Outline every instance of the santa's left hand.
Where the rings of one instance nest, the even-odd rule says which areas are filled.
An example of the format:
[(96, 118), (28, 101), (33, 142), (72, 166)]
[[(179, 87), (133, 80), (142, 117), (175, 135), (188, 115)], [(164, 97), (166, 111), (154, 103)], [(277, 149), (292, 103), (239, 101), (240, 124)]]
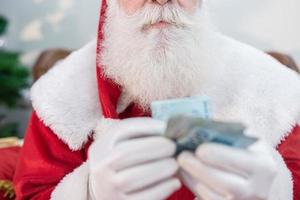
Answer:
[(275, 162), (268, 150), (268, 148), (272, 148), (262, 142), (258, 142), (249, 150), (244, 150), (216, 144), (205, 144), (200, 146), (197, 150), (195, 154), (188, 152), (183, 152), (178, 158), (178, 162), (181, 167), (181, 174), (184, 182), (198, 198), (206, 200), (223, 200), (227, 199), (238, 200), (257, 200), (268, 199), (269, 194), (272, 184), (277, 173), (277, 168)]

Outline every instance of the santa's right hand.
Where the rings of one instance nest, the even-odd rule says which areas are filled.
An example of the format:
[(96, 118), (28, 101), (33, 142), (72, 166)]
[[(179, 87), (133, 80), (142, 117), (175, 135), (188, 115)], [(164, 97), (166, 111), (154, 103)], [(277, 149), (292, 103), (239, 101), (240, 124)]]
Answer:
[(114, 123), (103, 133), (99, 135), (96, 140), (91, 146), (89, 150), (89, 157), (88, 161), (90, 170), (89, 183), (91, 199), (108, 200), (149, 200), (155, 199), (160, 200), (165, 199), (181, 187), (180, 181), (175, 176), (178, 166), (173, 156), (175, 152), (175, 144), (170, 140), (161, 136), (165, 129), (165, 123), (149, 118), (135, 118), (118, 121)]

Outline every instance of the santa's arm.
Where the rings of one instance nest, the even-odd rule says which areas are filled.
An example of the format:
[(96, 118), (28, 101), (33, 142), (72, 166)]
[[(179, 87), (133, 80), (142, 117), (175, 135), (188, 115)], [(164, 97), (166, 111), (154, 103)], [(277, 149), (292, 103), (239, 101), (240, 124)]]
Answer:
[[(15, 188), (17, 196), (17, 199), (50, 199), (51, 196), (60, 194), (54, 194), (53, 190), (57, 190), (59, 185), (63, 183), (66, 180), (71, 180), (73, 183), (69, 189), (73, 191), (73, 195), (80, 188), (87, 187), (87, 182), (79, 186), (80, 182), (77, 178), (74, 182), (74, 177), (81, 177), (83, 182), (87, 175), (83, 176), (80, 174), (85, 168), (85, 164), (83, 163), (86, 159), (86, 154), (85, 150), (77, 151), (71, 151), (68, 146), (64, 143), (54, 134), (50, 128), (46, 127), (42, 121), (38, 117), (35, 112), (33, 112), (28, 126), (23, 147), (21, 151), (20, 159), (14, 180)], [(64, 197), (70, 197), (65, 192)], [(58, 199), (63, 197), (53, 198), (54, 199)], [(75, 176), (79, 174), (81, 176)]]
[(290, 171), (292, 176), (293, 186), (293, 199), (295, 200), (299, 200), (300, 198), (300, 124), (293, 129), (293, 130), (283, 142), (278, 146), (278, 150), (285, 162), (285, 163)]

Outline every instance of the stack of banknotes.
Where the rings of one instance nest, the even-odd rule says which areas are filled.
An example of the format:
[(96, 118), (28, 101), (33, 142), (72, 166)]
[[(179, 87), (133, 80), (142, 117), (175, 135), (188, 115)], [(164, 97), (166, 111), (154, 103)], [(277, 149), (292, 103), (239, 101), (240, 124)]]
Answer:
[(192, 98), (176, 99), (163, 101), (153, 102), (151, 106), (153, 119), (165, 120), (168, 122), (166, 131), (164, 135), (165, 136), (175, 141), (177, 145), (176, 155), (186, 150), (194, 152), (200, 144), (212, 142), (239, 148), (246, 148), (258, 140), (255, 138), (249, 137), (244, 134), (246, 128), (242, 123), (222, 122), (216, 121), (211, 119), (211, 106), (208, 98), (204, 97), (190, 97)]
[(209, 142), (222, 144), (238, 148), (243, 148), (245, 149), (256, 141), (258, 139), (244, 135), (245, 126), (240, 123), (221, 122), (205, 119), (199, 117), (177, 116), (172, 118), (168, 121), (167, 130), (166, 128), (165, 136), (175, 141), (177, 145), (176, 155), (177, 155), (183, 151), (186, 150), (194, 152), (198, 146), (204, 143), (209, 143)]

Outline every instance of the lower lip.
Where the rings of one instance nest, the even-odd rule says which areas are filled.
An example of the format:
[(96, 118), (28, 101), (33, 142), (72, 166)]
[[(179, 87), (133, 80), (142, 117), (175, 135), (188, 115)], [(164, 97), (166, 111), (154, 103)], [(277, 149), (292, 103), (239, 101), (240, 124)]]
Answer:
[(151, 29), (162, 29), (166, 28), (170, 26), (170, 23), (165, 22), (161, 21), (154, 24), (152, 24), (148, 27)]

